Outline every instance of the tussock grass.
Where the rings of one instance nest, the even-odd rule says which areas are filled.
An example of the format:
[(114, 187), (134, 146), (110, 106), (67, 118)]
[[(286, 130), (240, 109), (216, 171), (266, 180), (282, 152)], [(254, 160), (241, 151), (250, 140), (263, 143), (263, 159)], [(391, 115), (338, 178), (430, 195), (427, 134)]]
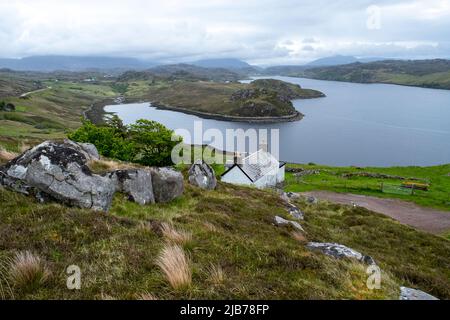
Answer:
[(307, 243), (308, 241), (307, 239), (302, 232), (297, 231), (293, 231), (291, 234), (294, 239), (303, 244)]
[(137, 297), (138, 300), (159, 300), (154, 294), (146, 292), (139, 294)]
[(218, 285), (219, 284), (223, 283), (225, 278), (225, 273), (223, 269), (220, 265), (211, 264), (207, 269), (208, 279), (213, 283)]
[(188, 231), (184, 230), (176, 230), (174, 226), (172, 224), (168, 223), (162, 223), (161, 226), (161, 231), (165, 239), (170, 242), (181, 245), (185, 244), (192, 241), (192, 233)]
[(108, 294), (106, 294), (102, 292), (100, 296), (101, 300), (108, 300), (110, 301), (117, 300), (116, 298)]
[(205, 221), (204, 223), (203, 221), (203, 227), (208, 231), (213, 233), (218, 232), (218, 228), (213, 224), (209, 222)]
[(159, 256), (156, 263), (160, 268), (163, 272), (167, 280), (174, 289), (180, 289), (188, 287), (191, 285), (192, 279), (191, 261), (180, 246), (174, 245), (166, 244)]
[(17, 157), (19, 154), (12, 152), (0, 147), (0, 160), (6, 161), (4, 162), (10, 161)]
[(47, 281), (50, 276), (50, 271), (41, 257), (29, 251), (22, 251), (15, 254), (15, 255), (11, 260), (9, 268), (10, 268), (9, 273), (12, 284), (17, 287), (25, 289), (28, 288), (34, 288), (43, 284)]
[(95, 173), (102, 173), (110, 171), (118, 170), (122, 170), (136, 168), (139, 166), (133, 164), (120, 162), (121, 161), (117, 161), (106, 159), (101, 159), (99, 160), (93, 160), (88, 162), (88, 167)]
[(14, 294), (10, 284), (9, 277), (9, 264), (6, 260), (2, 260), (1, 262), (0, 260), (0, 300), (5, 300), (9, 298), (14, 299)]

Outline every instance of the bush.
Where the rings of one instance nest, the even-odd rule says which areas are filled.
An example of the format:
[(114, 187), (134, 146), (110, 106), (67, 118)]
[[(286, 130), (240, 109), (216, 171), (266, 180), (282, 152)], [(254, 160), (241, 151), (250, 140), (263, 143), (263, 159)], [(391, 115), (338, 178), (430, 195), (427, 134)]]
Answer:
[(173, 131), (154, 121), (144, 120), (138, 120), (135, 124), (128, 126), (123, 125), (122, 121), (115, 115), (103, 126), (98, 126), (86, 120), (81, 127), (73, 133), (69, 134), (69, 138), (75, 141), (94, 144), (97, 148), (100, 154), (106, 157), (112, 158), (124, 161), (133, 162), (148, 166), (164, 166), (172, 164), (171, 157), (171, 152), (174, 146), (182, 140), (172, 141), (172, 137)]

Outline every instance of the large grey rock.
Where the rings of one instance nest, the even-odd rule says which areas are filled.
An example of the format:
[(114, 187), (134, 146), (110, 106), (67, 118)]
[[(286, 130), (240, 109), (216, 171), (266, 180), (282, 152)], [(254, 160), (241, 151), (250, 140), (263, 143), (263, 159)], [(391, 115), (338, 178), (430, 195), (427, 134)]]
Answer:
[(212, 167), (203, 161), (199, 160), (194, 163), (191, 167), (188, 172), (188, 179), (189, 183), (195, 186), (199, 187), (203, 189), (212, 190), (216, 188), (217, 182), (214, 170), (213, 171)]
[(182, 195), (184, 190), (184, 182), (182, 174), (170, 168), (151, 168), (151, 174), (154, 197), (156, 202), (161, 203), (168, 202)]
[(274, 222), (276, 226), (280, 226), (281, 227), (290, 225), (297, 229), (301, 231), (305, 231), (304, 230), (300, 224), (298, 222), (294, 221), (287, 220), (281, 217), (277, 216), (274, 217)]
[(439, 300), (439, 299), (427, 293), (423, 292), (423, 291), (405, 287), (400, 287), (400, 291), (401, 291), (399, 300)]
[(153, 192), (152, 179), (151, 172), (147, 170), (137, 169), (131, 169), (129, 170), (118, 170), (107, 174), (107, 176), (113, 183), (117, 192), (121, 192), (128, 195), (129, 199), (143, 205), (155, 203), (155, 200)]
[(81, 153), (85, 156), (88, 161), (91, 160), (99, 160), (100, 158), (99, 152), (98, 151), (94, 144), (88, 143), (79, 143), (66, 139), (65, 138), (64, 143), (65, 145), (74, 149)]
[(307, 249), (318, 251), (335, 258), (346, 258), (355, 259), (362, 262), (372, 265), (372, 264), (376, 264), (372, 257), (364, 255), (359, 252), (355, 250), (340, 244), (334, 243), (323, 243), (311, 242), (306, 245)]
[(0, 168), (0, 183), (9, 188), (26, 194), (33, 194), (40, 199), (51, 198), (70, 205), (97, 210), (107, 211), (110, 207), (115, 188), (110, 179), (92, 173), (86, 164), (88, 160), (84, 152), (79, 151), (82, 147), (75, 147), (73, 142), (58, 143), (47, 141), (26, 152), (6, 165)]

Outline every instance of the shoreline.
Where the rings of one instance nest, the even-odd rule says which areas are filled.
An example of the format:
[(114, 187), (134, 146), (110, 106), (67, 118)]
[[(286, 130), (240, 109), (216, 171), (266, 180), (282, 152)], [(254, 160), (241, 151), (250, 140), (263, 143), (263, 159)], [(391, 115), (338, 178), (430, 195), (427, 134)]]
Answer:
[[(315, 78), (303, 76), (297, 76), (281, 75), (277, 75), (275, 76), (282, 77), (287, 77), (300, 79), (304, 79), (321, 81), (338, 82), (342, 83), (361, 84), (371, 85), (372, 84), (379, 84), (390, 85), (406, 87), (417, 88), (436, 90), (450, 91), (450, 88), (443, 88), (428, 86), (421, 85), (407, 84), (388, 82), (383, 81), (369, 82), (360, 82), (352, 81), (325, 79)], [(311, 99), (309, 98), (303, 98), (306, 99)]]
[[(300, 121), (305, 116), (297, 110), (295, 114), (286, 116), (274, 117), (244, 117), (223, 115), (215, 114), (192, 110), (188, 110), (181, 108), (164, 105), (158, 102), (149, 102), (151, 106), (159, 110), (165, 110), (184, 113), (197, 116), (203, 119), (210, 119), (220, 121), (222, 121), (252, 123), (263, 124), (268, 124)], [(131, 99), (125, 98), (118, 103), (117, 102), (117, 98), (113, 99), (111, 98), (94, 103), (86, 110), (83, 113), (83, 117), (95, 124), (100, 124), (104, 123), (104, 116), (111, 113), (105, 111), (104, 108), (107, 105), (122, 104), (146, 102), (141, 99)]]
[(158, 102), (151, 103), (150, 101), (152, 107), (154, 107), (159, 110), (165, 110), (179, 112), (183, 113), (197, 116), (204, 119), (209, 119), (221, 121), (237, 122), (252, 123), (261, 123), (261, 124), (289, 122), (294, 122), (303, 119), (304, 115), (298, 111), (294, 114), (286, 116), (270, 117), (246, 117), (223, 115), (210, 113), (170, 106), (165, 105)]

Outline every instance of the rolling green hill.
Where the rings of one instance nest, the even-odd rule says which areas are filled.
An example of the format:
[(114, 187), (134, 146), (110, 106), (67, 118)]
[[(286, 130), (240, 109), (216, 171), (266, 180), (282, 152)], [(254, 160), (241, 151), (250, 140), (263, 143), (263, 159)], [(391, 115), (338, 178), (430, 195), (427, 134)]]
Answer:
[(299, 68), (294, 67), (273, 69), (273, 71), (285, 76), (303, 77), (315, 79), (364, 83), (385, 83), (432, 88), (441, 89), (450, 89), (450, 60), (437, 59), (435, 60), (413, 60), (409, 61), (391, 60), (382, 61), (367, 63), (354, 63), (345, 65), (313, 68), (307, 68), (303, 67)]

